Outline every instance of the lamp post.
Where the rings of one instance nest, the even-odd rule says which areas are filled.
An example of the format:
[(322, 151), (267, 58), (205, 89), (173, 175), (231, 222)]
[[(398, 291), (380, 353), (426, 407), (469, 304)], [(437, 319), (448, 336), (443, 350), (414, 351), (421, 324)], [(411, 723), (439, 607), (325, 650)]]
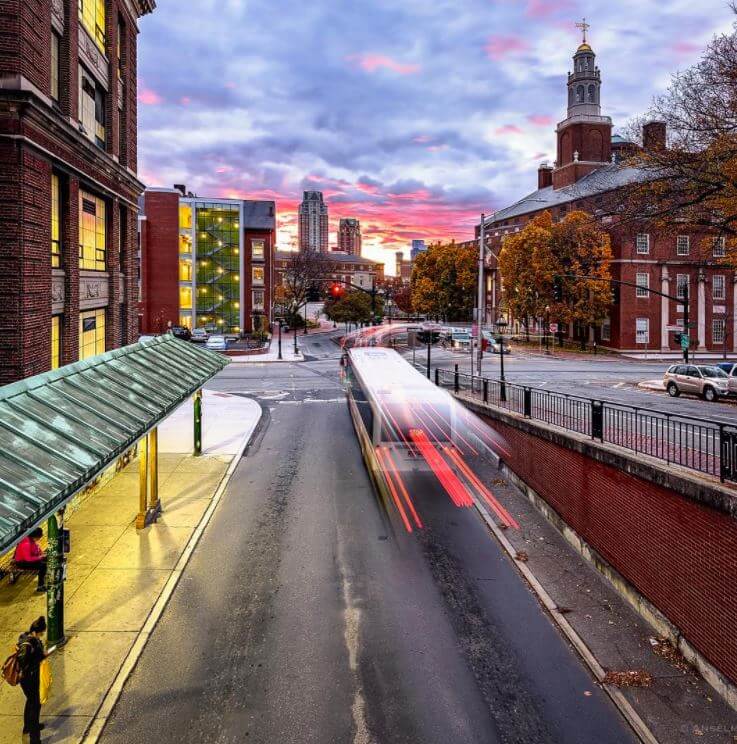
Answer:
[(549, 339), (548, 335), (550, 314), (550, 306), (546, 304), (545, 311), (545, 326), (544, 330), (545, 344), (545, 350), (546, 354), (550, 354), (549, 345)]
[(507, 325), (507, 321), (503, 318), (497, 320), (496, 325), (500, 330), (501, 337), (500, 350), (500, 401), (506, 401), (506, 388), (505, 383), (504, 360), (505, 349), (504, 338), (504, 330)]
[(294, 355), (296, 356), (298, 353), (297, 337), (298, 331), (297, 327), (295, 325), (294, 332)]
[(282, 353), (282, 318), (277, 318), (278, 328), (278, 360), (283, 360)]

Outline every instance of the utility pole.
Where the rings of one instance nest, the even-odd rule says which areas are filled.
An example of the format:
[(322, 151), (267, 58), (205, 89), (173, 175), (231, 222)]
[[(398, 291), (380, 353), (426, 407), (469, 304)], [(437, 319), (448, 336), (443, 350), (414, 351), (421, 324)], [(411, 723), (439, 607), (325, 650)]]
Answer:
[(683, 316), (684, 322), (684, 331), (686, 335), (686, 344), (683, 348), (684, 361), (687, 365), (689, 362), (690, 328), (689, 327), (689, 304), (690, 300), (689, 295), (689, 286), (688, 281), (684, 284), (683, 302), (684, 312)]
[[(482, 375), (483, 339), (483, 332), (482, 328), (485, 315), (485, 292), (484, 279), (485, 257), (485, 214), (482, 212), (481, 217), (479, 243), (478, 276), (478, 287), (476, 317), (477, 327), (477, 336), (478, 354), (477, 373), (480, 378)], [(472, 366), (473, 364), (473, 347), (472, 349)]]
[(279, 326), (278, 343), (278, 360), (283, 360), (282, 353), (282, 320), (280, 317), (277, 322)]

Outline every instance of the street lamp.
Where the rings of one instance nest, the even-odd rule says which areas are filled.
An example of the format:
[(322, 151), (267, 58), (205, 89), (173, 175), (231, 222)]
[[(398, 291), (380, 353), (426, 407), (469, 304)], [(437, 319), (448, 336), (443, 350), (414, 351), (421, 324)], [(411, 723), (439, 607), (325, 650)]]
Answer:
[(506, 401), (506, 387), (505, 383), (504, 360), (505, 349), (504, 338), (504, 330), (507, 326), (507, 321), (502, 318), (497, 320), (496, 325), (500, 330), (501, 335), (500, 352), (500, 401)]
[(548, 335), (550, 314), (551, 309), (549, 305), (546, 305), (545, 310), (545, 326), (544, 330), (545, 342), (545, 346), (546, 354), (550, 354), (549, 347), (549, 339)]
[(276, 320), (278, 324), (278, 331), (279, 329), (278, 338), (278, 360), (283, 360), (282, 353), (282, 324), (283, 318), (277, 318)]

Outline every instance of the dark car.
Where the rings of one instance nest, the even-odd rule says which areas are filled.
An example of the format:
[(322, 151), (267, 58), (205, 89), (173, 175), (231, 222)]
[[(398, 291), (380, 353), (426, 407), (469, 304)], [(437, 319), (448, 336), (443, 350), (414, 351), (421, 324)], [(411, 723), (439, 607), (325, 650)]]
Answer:
[(185, 326), (172, 326), (171, 331), (172, 335), (177, 338), (188, 342), (191, 338), (191, 334), (190, 329)]
[(737, 366), (737, 362), (731, 361), (729, 362), (720, 362), (715, 365), (723, 370), (727, 375), (731, 375), (734, 367)]

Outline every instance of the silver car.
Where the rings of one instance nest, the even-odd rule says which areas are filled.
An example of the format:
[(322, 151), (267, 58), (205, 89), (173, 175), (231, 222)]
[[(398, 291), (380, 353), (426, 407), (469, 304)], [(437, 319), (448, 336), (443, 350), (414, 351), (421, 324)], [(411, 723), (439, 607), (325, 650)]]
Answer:
[(728, 385), (729, 379), (726, 373), (718, 367), (706, 365), (679, 364), (670, 366), (664, 376), (664, 382), (668, 394), (672, 397), (676, 397), (683, 393), (698, 394), (708, 401), (714, 401), (721, 397), (729, 394)]

